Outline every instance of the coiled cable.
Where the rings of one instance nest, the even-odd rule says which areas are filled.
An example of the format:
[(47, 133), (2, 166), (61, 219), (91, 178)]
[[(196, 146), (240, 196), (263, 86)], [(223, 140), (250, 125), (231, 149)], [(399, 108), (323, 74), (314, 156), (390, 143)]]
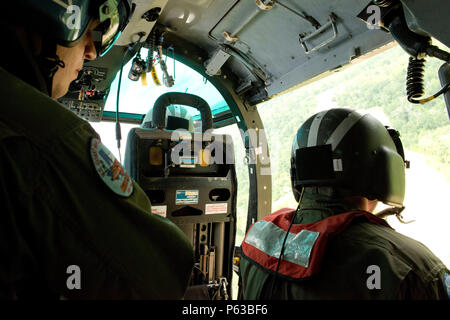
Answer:
[(420, 59), (414, 57), (410, 57), (407, 72), (406, 88), (408, 101), (412, 103), (419, 103), (415, 99), (419, 98), (424, 95), (425, 91), (424, 86), (424, 81), (425, 65), (426, 61), (424, 58)]
[(406, 88), (408, 101), (415, 104), (424, 104), (435, 99), (436, 98), (447, 91), (450, 87), (450, 83), (443, 86), (438, 92), (431, 96), (427, 98), (419, 99), (424, 95), (425, 91), (424, 86), (424, 81), (425, 65), (426, 61), (424, 58), (420, 58), (410, 57), (407, 72)]

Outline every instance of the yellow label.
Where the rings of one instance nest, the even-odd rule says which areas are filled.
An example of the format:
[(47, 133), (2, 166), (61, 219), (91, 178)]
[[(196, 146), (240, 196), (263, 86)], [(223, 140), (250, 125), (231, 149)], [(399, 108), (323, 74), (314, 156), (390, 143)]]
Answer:
[(143, 86), (147, 86), (146, 72), (143, 72), (141, 75), (141, 82)]
[(155, 84), (155, 85), (160, 86), (161, 86), (161, 83), (158, 77), (155, 66), (152, 66), (151, 73), (153, 80)]

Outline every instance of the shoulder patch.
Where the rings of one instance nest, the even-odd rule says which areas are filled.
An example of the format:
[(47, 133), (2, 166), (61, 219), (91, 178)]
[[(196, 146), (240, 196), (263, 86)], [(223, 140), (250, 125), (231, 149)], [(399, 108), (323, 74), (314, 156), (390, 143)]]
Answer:
[(123, 168), (121, 164), (108, 149), (107, 147), (102, 144), (100, 140), (96, 138), (91, 138), (90, 154), (96, 171), (105, 184), (116, 194), (125, 197), (129, 197), (133, 191), (133, 184), (132, 180)]
[(450, 274), (446, 273), (444, 273), (443, 282), (444, 280), (444, 285), (447, 291), (447, 294), (450, 300)]

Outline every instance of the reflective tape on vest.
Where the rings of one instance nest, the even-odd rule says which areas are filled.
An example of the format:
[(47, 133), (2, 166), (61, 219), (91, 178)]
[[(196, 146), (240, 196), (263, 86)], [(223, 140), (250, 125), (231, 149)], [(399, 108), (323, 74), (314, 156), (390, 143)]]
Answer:
[[(251, 245), (270, 256), (279, 259), (283, 242), (286, 235), (286, 231), (280, 228), (271, 222), (268, 222), (263, 220), (254, 224), (248, 233), (245, 239), (246, 243)], [(304, 267), (308, 267), (310, 255), (313, 247), (320, 233), (307, 230), (301, 230), (298, 234), (288, 233), (283, 254), (283, 260), (291, 262)], [(261, 234), (267, 235), (263, 239), (259, 238)]]

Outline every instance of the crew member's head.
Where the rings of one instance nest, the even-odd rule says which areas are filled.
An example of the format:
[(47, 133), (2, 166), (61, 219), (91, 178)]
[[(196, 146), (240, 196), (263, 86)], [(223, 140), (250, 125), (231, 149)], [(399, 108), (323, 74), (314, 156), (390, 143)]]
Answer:
[[(64, 95), (68, 90), (70, 83), (77, 78), (85, 60), (92, 60), (105, 54), (113, 45), (127, 24), (131, 14), (131, 0), (73, 0), (69, 2), (50, 0), (17, 0), (11, 2), (3, 12), (2, 21), (2, 29), (6, 29), (11, 33), (10, 37), (13, 51), (9, 62), (2, 60), (2, 67), (54, 98), (58, 98)], [(16, 61), (12, 61), (15, 54), (17, 57)]]
[(352, 200), (366, 198), (368, 202), (365, 209), (371, 211), (374, 202), (379, 201), (395, 207), (402, 207), (405, 194), (405, 162), (403, 149), (398, 132), (393, 129), (385, 127), (376, 119), (368, 114), (363, 114), (347, 108), (338, 108), (317, 113), (304, 122), (297, 132), (293, 142), (291, 157), (291, 182), (295, 198), (298, 202), (303, 187), (332, 187), (340, 198)]

